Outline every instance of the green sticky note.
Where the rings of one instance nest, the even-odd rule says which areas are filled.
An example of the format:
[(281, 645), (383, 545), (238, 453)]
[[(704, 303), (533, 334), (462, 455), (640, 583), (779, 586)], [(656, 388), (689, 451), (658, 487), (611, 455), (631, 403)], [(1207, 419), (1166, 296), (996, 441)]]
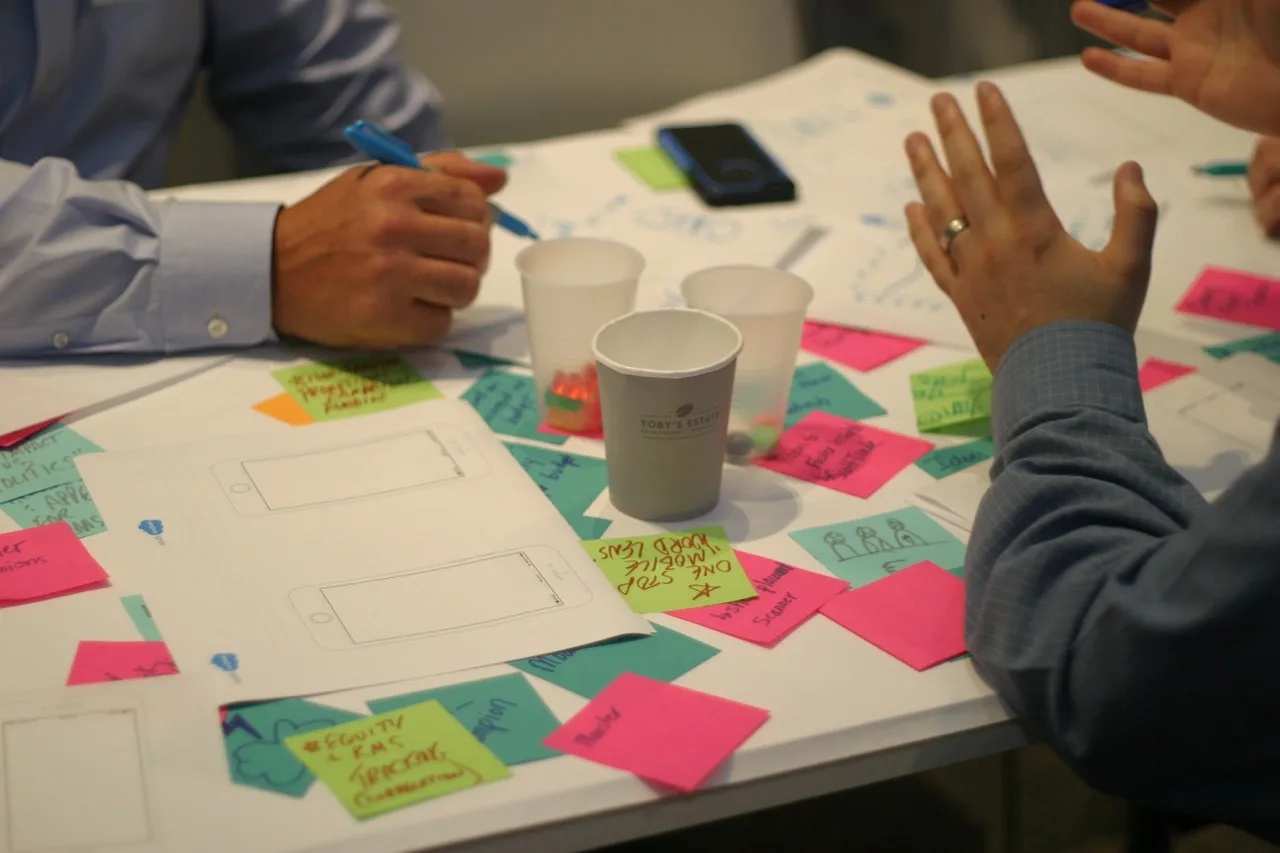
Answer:
[(867, 397), (840, 373), (824, 363), (815, 363), (796, 368), (791, 388), (785, 427), (791, 427), (811, 411), (822, 411), (853, 420), (859, 420), (887, 413), (879, 404)]
[(0, 509), (16, 523), (26, 529), (60, 521), (67, 522), (79, 538), (84, 538), (106, 531), (106, 526), (83, 480), (77, 477), (69, 482), (15, 499), (0, 503)]
[(919, 509), (910, 507), (896, 511), (840, 523), (791, 532), (789, 536), (835, 575), (850, 582), (853, 588), (864, 586), (899, 570), (923, 561), (930, 561), (958, 576), (962, 576), (966, 545)]
[(74, 461), (74, 457), (87, 453), (101, 452), (101, 448), (67, 426), (54, 426), (12, 449), (0, 451), (0, 504), (80, 480)]
[(484, 354), (455, 350), (454, 354), (464, 368), (470, 369), (495, 367), (514, 364), (512, 361)]
[(1239, 353), (1255, 353), (1280, 365), (1280, 332), (1273, 332), (1239, 340), (1222, 345), (1205, 347), (1205, 352), (1219, 360), (1228, 358)]
[(506, 447), (561, 514), (583, 539), (598, 539), (611, 522), (584, 516), (586, 510), (596, 499), (607, 485), (607, 468), (604, 460), (556, 450), (506, 442)]
[(614, 155), (621, 164), (645, 185), (656, 191), (666, 191), (689, 187), (688, 179), (662, 150), (656, 147), (617, 150)]
[(980, 358), (910, 375), (910, 381), (918, 429), (922, 432), (931, 432), (983, 436), (989, 434), (990, 400), (992, 376), (984, 362)]
[(324, 362), (318, 362), (272, 371), (275, 378), (317, 423), (385, 411), (443, 396), (434, 385), (426, 380), (410, 365), (394, 354), (375, 353), (349, 356)]
[(582, 543), (597, 565), (623, 596), (633, 611), (640, 613), (665, 612), (755, 598), (758, 594), (739, 561), (721, 526), (709, 526), (690, 530), (625, 538), (589, 540)]
[(163, 641), (163, 638), (142, 595), (136, 594), (121, 597), (121, 603), (130, 617), (143, 640), (157, 642)]
[(435, 699), (506, 765), (511, 766), (557, 756), (559, 752), (543, 745), (542, 740), (561, 724), (523, 675), (514, 673), (496, 677), (369, 701), (368, 706), (373, 713), (380, 714)]
[(540, 421), (536, 399), (536, 388), (534, 380), (530, 377), (495, 369), (491, 369), (483, 374), (461, 397), (470, 403), (494, 431), (500, 434), (531, 439), (558, 445), (565, 443), (569, 438), (562, 434), (539, 432)]
[(510, 154), (503, 152), (492, 152), (488, 153), (472, 155), (471, 159), (476, 162), (484, 163), (495, 167), (505, 169), (510, 167), (513, 163), (514, 159)]
[(362, 819), (511, 776), (508, 768), (437, 701), (433, 700), (316, 731), (285, 738), (286, 747), (313, 773), (321, 779), (353, 816)]
[(941, 479), (979, 464), (995, 456), (993, 441), (987, 438), (955, 446), (940, 448), (929, 453), (917, 460), (915, 464), (935, 479)]
[(327, 729), (342, 723), (362, 719), (361, 715), (297, 698), (279, 700), (229, 708), (224, 726), (224, 741), (232, 781), (238, 784), (301, 798), (314, 782), (315, 776), (285, 745), (286, 738), (303, 733)]
[(623, 672), (629, 672), (666, 682), (672, 682), (719, 653), (717, 648), (698, 641), (678, 631), (654, 624), (655, 633), (649, 636), (626, 638), (511, 662), (512, 666), (589, 699), (594, 697)]

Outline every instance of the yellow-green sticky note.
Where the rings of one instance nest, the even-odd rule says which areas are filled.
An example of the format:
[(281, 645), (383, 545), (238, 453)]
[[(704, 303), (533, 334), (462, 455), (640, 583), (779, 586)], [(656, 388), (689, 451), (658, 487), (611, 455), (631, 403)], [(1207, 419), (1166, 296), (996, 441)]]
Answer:
[(614, 155), (622, 165), (644, 184), (656, 191), (666, 191), (684, 188), (689, 185), (686, 177), (662, 150), (656, 147), (617, 150)]
[(510, 776), (510, 770), (435, 699), (389, 712), (285, 738), (285, 746), (328, 787), (353, 816), (363, 819)]
[(683, 531), (624, 538), (596, 539), (581, 543), (597, 565), (623, 596), (633, 611), (640, 613), (666, 612), (755, 598), (757, 594), (720, 525)]
[(922, 432), (984, 436), (989, 434), (992, 375), (981, 359), (970, 360), (910, 375), (910, 382), (918, 429)]
[(340, 419), (384, 411), (443, 396), (434, 385), (425, 379), (409, 364), (393, 354), (376, 353), (351, 356), (272, 371), (275, 378), (316, 422)]

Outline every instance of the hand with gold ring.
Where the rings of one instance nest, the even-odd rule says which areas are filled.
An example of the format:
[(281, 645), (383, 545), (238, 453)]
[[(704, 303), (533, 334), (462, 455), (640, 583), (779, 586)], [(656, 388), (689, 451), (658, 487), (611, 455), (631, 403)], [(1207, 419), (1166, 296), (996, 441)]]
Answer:
[(956, 306), (983, 358), (993, 371), (1014, 341), (1036, 327), (1063, 320), (1091, 320), (1109, 323), (1133, 332), (1142, 309), (1149, 279), (1158, 208), (1143, 181), (1142, 169), (1135, 163), (1124, 164), (1115, 175), (1115, 222), (1110, 243), (1100, 252), (1091, 251), (1069, 236), (1046, 197), (1035, 165), (1008, 104), (997, 87), (984, 82), (978, 86), (978, 102), (991, 156), (990, 165), (953, 95), (939, 94), (933, 99), (933, 110), (949, 171), (944, 169), (928, 136), (915, 132), (906, 141), (907, 154), (923, 201), (907, 205), (906, 213), (915, 247), (931, 275)]

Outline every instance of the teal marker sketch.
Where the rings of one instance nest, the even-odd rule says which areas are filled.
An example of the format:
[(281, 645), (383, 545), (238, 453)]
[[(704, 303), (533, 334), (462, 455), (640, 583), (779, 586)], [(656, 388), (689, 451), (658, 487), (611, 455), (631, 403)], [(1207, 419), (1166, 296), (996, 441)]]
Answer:
[(850, 582), (853, 588), (864, 586), (914, 564), (927, 561), (962, 577), (966, 545), (918, 508), (910, 507), (888, 513), (792, 532), (789, 536), (835, 575)]

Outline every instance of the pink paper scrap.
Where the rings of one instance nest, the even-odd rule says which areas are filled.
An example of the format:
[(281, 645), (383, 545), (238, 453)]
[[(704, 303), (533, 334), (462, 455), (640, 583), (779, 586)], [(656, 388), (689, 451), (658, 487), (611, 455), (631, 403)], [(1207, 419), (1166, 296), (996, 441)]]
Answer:
[(0, 436), (0, 449), (9, 449), (23, 442), (56, 423), (66, 415), (57, 417), (1, 435)]
[(545, 423), (538, 425), (538, 431), (547, 434), (598, 440), (604, 440), (602, 428), (581, 432), (574, 432), (563, 430)]
[(1175, 309), (1180, 312), (1241, 324), (1280, 330), (1280, 280), (1256, 274), (1214, 267), (1206, 267)]
[(924, 341), (872, 331), (845, 327), (837, 325), (809, 321), (805, 323), (801, 347), (806, 351), (834, 361), (859, 371), (866, 372), (884, 365), (924, 345)]
[(696, 790), (725, 760), (768, 720), (770, 713), (766, 710), (624, 671), (579, 712), (542, 742), (548, 747), (640, 776), (648, 781), (686, 792)]
[(1138, 375), (1141, 391), (1150, 391), (1185, 375), (1197, 372), (1196, 368), (1155, 358), (1149, 358), (1141, 365)]
[(8, 533), (0, 534), (0, 606), (25, 603), (99, 586), (109, 581), (108, 575), (92, 556), (67, 522), (63, 521)]
[(66, 684), (69, 686), (172, 675), (179, 673), (165, 642), (160, 641), (127, 641), (119, 642), (97, 641), (80, 641)]
[(922, 562), (898, 571), (882, 579), (839, 595), (822, 608), (821, 612), (842, 626), (920, 672), (967, 652), (964, 636), (964, 581), (930, 562)]
[(813, 616), (830, 600), (849, 588), (848, 581), (799, 568), (750, 553), (734, 551), (759, 596), (755, 599), (670, 612), (670, 615), (767, 647), (773, 646)]
[(894, 476), (934, 449), (934, 445), (927, 441), (874, 427), (820, 411), (813, 411), (783, 433), (773, 456), (756, 461), (761, 467), (861, 498), (869, 498)]

